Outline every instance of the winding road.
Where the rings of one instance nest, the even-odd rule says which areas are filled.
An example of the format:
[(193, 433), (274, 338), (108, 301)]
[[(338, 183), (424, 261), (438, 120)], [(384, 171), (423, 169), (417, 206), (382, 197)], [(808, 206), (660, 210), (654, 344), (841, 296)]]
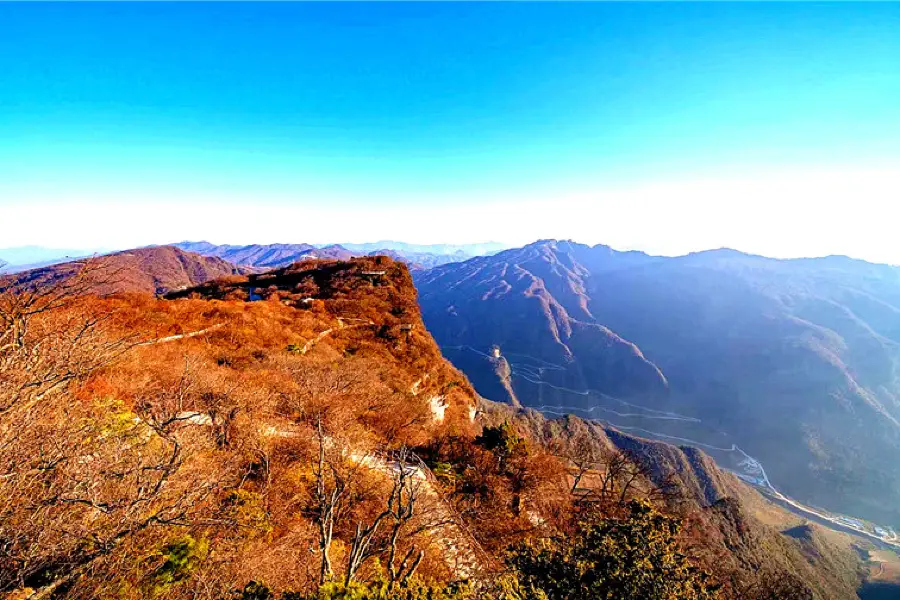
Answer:
[[(900, 550), (900, 539), (886, 539), (868, 531), (850, 526), (840, 520), (844, 515), (831, 515), (807, 506), (783, 494), (772, 484), (762, 464), (735, 444), (730, 447), (723, 447), (698, 441), (694, 439), (666, 434), (635, 426), (618, 424), (608, 419), (587, 416), (586, 419), (605, 424), (626, 432), (634, 432), (645, 437), (697, 447), (709, 451), (720, 467), (734, 474), (757, 489), (772, 501), (796, 514), (837, 530), (861, 536), (886, 548)], [(532, 408), (551, 415), (563, 415), (585, 413), (592, 416), (595, 410), (620, 417), (677, 421), (697, 424), (704, 423), (701, 419), (669, 411), (663, 411), (624, 401), (591, 389), (577, 390), (558, 386), (542, 379), (545, 370), (567, 370), (562, 366), (520, 353), (505, 353), (505, 356), (517, 356), (541, 365), (537, 367), (527, 363), (508, 361), (512, 377), (517, 377), (534, 385), (547, 386), (560, 391), (584, 397), (593, 397), (636, 409), (640, 412), (621, 412), (601, 406), (584, 407), (563, 405), (540, 405)], [(467, 345), (442, 347), (451, 350), (471, 351), (490, 360), (495, 360), (494, 356)], [(723, 464), (717, 454), (733, 454), (738, 457), (732, 466)], [(726, 432), (716, 432), (726, 437), (730, 437)]]

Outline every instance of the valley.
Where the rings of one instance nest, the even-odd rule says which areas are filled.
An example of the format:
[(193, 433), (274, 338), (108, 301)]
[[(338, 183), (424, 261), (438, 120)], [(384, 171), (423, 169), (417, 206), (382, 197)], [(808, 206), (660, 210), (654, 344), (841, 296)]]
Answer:
[[(565, 405), (538, 405), (530, 407), (550, 416), (563, 416), (571, 414), (607, 425), (629, 434), (678, 445), (688, 445), (701, 449), (715, 460), (720, 467), (733, 473), (762, 492), (767, 498), (802, 517), (877, 543), (886, 549), (900, 550), (900, 538), (892, 528), (864, 521), (852, 516), (832, 513), (810, 507), (784, 495), (770, 481), (762, 464), (744, 451), (735, 443), (728, 444), (731, 438), (728, 434), (704, 425), (701, 419), (672, 412), (655, 409), (612, 397), (595, 390), (577, 390), (564, 388), (543, 380), (544, 371), (563, 371), (565, 367), (519, 353), (503, 353), (497, 349), (491, 354), (469, 346), (441, 347), (443, 354), (454, 363), (454, 356), (461, 352), (473, 354), (490, 363), (504, 358), (519, 389), (524, 384), (538, 386), (546, 385), (557, 391), (577, 397), (579, 404)], [(590, 407), (584, 408), (584, 398), (589, 399)]]
[[(568, 241), (545, 240), (523, 247), (416, 274), (425, 321), (442, 347), (485, 397), (557, 414), (570, 413), (603, 420), (632, 433), (702, 447), (731, 470), (829, 516), (851, 515), (886, 531), (900, 527), (900, 465), (890, 458), (900, 452), (897, 400), (900, 394), (900, 273), (896, 268), (838, 257), (781, 261), (724, 250), (670, 258), (582, 245)], [(755, 464), (766, 466), (763, 479)]]

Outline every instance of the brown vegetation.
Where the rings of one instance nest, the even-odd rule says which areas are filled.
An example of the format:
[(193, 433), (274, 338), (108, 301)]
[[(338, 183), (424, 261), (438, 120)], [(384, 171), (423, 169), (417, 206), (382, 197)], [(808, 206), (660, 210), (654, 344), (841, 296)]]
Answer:
[[(708, 508), (683, 503), (637, 455), (625, 453), (593, 429), (562, 430), (532, 414), (490, 408), (480, 421), (471, 420), (477, 398), (465, 378), (444, 360), (420, 319), (407, 267), (381, 257), (339, 262), (303, 263), (265, 275), (235, 276), (160, 299), (135, 293), (103, 298), (83, 294), (93, 274), (84, 271), (50, 285), (0, 293), (0, 592), (19, 598), (466, 598), (593, 598), (595, 590), (660, 590), (647, 598), (672, 598), (673, 590), (691, 590), (698, 597), (772, 597), (731, 584), (701, 542), (707, 527), (720, 527), (721, 519), (706, 524), (696, 516)], [(584, 573), (547, 571), (540, 548), (597, 562), (599, 549), (622, 563), (596, 562), (603, 581), (583, 590), (572, 585)], [(743, 519), (717, 538), (729, 549), (745, 542)], [(660, 570), (635, 561), (645, 545), (666, 564)], [(582, 534), (597, 544), (568, 545)], [(633, 565), (624, 575), (617, 564)], [(771, 564), (762, 553), (757, 564)]]

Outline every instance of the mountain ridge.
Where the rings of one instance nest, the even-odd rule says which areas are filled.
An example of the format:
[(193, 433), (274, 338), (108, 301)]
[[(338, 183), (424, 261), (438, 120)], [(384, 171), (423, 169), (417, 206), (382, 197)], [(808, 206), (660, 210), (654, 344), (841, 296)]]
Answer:
[(365, 244), (350, 244), (351, 248), (336, 244), (325, 245), (295, 244), (216, 245), (206, 241), (196, 242), (183, 241), (173, 245), (183, 249), (225, 259), (236, 264), (262, 268), (280, 268), (305, 259), (329, 259), (348, 260), (353, 257), (385, 255), (408, 264), (415, 269), (424, 269), (447, 263), (463, 261), (473, 255), (464, 249), (488, 248), (491, 244), (453, 247), (444, 245), (422, 246), (389, 241)]
[(485, 422), (489, 424), (512, 420), (552, 448), (566, 448), (574, 439), (583, 454), (586, 439), (597, 449), (622, 452), (642, 467), (651, 484), (667, 491), (671, 508), (686, 519), (689, 539), (696, 539), (690, 550), (710, 563), (730, 594), (743, 598), (792, 598), (847, 599), (856, 598), (856, 590), (864, 577), (854, 549), (859, 541), (808, 522), (772, 505), (763, 496), (733, 475), (721, 469), (711, 457), (695, 447), (671, 444), (639, 437), (570, 415), (551, 419), (532, 409), (519, 409), (485, 401)]
[(236, 264), (261, 268), (273, 268), (282, 267), (305, 258), (333, 258), (346, 259), (352, 256), (351, 251), (336, 245), (328, 246), (321, 248), (308, 244), (286, 244), (216, 245), (205, 241), (197, 242), (190, 242), (184, 241), (172, 245), (182, 249), (209, 256), (214, 256)]
[(171, 246), (161, 246), (123, 251), (101, 256), (61, 263), (15, 273), (0, 278), (0, 288), (30, 288), (54, 285), (64, 285), (79, 278), (85, 278), (80, 285), (86, 293), (105, 295), (120, 293), (141, 293), (160, 294), (173, 290), (191, 286), (224, 276), (244, 273), (248, 271), (219, 258), (208, 257)]
[[(505, 399), (485, 358), (463, 347), (486, 353), (494, 347), (511, 356), (512, 387), (519, 403), (556, 412), (571, 412), (726, 448), (736, 442), (770, 469), (774, 482), (792, 496), (819, 506), (891, 524), (900, 523), (893, 499), (900, 500), (900, 472), (887, 458), (900, 449), (900, 309), (900, 271), (894, 267), (835, 257), (819, 259), (770, 259), (729, 250), (716, 250), (676, 257), (655, 257), (640, 253), (619, 253), (604, 245), (587, 246), (568, 241), (542, 240), (524, 247), (415, 274), (426, 321), (449, 356), (488, 398)], [(571, 353), (554, 351), (567, 332), (584, 328), (581, 322), (610, 331), (606, 337), (581, 335), (594, 343), (566, 344)], [(658, 370), (666, 388), (647, 388), (647, 371), (638, 368), (640, 355)], [(616, 355), (615, 337), (632, 345), (634, 352)], [(640, 417), (616, 415), (628, 412), (642, 413)], [(630, 402), (641, 409), (623, 411)], [(540, 297), (528, 307), (528, 295)], [(614, 369), (597, 369), (606, 361)], [(516, 284), (525, 277), (528, 289)]]

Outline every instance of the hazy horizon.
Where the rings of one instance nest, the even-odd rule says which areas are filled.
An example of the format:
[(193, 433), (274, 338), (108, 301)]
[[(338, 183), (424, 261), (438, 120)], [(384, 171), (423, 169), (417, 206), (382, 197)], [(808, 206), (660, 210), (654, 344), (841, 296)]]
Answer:
[[(592, 246), (606, 246), (617, 252), (642, 252), (651, 256), (675, 258), (697, 253), (721, 251), (734, 251), (753, 256), (779, 260), (797, 260), (839, 257), (895, 267), (900, 267), (900, 262), (875, 261), (844, 254), (803, 255), (788, 257), (780, 257), (744, 251), (726, 246), (703, 248), (682, 253), (674, 253), (668, 254), (647, 252), (639, 248), (619, 248), (600, 242), (589, 244), (576, 239), (566, 238), (539, 238), (517, 245), (511, 245), (489, 240), (469, 243), (444, 242), (424, 243), (410, 243), (403, 240), (381, 240), (354, 242), (335, 242), (315, 243), (310, 245), (320, 248), (334, 245), (343, 247), (372, 246), (376, 249), (396, 249), (401, 246), (414, 246), (418, 248), (412, 251), (441, 253), (439, 247), (453, 247), (463, 249), (485, 246), (497, 246), (491, 253), (510, 250), (548, 240), (565, 241)], [(22, 267), (60, 262), (60, 258), (79, 258), (95, 254), (100, 255), (114, 253), (139, 248), (204, 242), (219, 246), (279, 245), (304, 244), (308, 243), (301, 240), (263, 243), (233, 244), (227, 241), (220, 243), (216, 241), (195, 239), (108, 248), (58, 248), (31, 244), (27, 245), (0, 248), (0, 261), (6, 260), (10, 266)], [(474, 252), (473, 256), (486, 255), (482, 252)], [(26, 260), (22, 256), (32, 257)]]

